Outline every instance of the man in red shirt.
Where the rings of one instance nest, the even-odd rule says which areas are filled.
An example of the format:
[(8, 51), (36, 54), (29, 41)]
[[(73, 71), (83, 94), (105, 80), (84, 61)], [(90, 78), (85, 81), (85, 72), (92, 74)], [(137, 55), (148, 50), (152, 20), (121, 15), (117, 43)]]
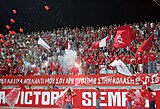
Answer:
[(152, 92), (152, 89), (149, 87), (147, 88), (148, 92), (148, 96), (147, 97), (149, 101), (149, 109), (156, 109), (155, 106), (155, 97)]
[(19, 80), (18, 84), (19, 82), (19, 86), (20, 90), (26, 90), (26, 86), (25, 88), (24, 84), (22, 84)]
[(137, 68), (136, 59), (132, 58), (134, 59), (131, 59), (131, 72), (132, 74), (136, 74), (137, 72)]
[(130, 63), (131, 57), (127, 51), (127, 55), (125, 57), (125, 62), (129, 70), (130, 70), (131, 64)]
[(132, 94), (130, 89), (128, 89), (128, 93), (126, 94), (127, 102), (128, 102), (127, 109), (131, 109), (134, 108), (132, 101), (133, 101), (133, 92)]
[(101, 100), (100, 95), (99, 88), (96, 88), (96, 92), (97, 90), (96, 95), (96, 109), (103, 109), (100, 105)]
[(92, 54), (91, 54), (89, 58), (90, 60), (89, 65), (90, 63), (90, 66), (89, 71), (90, 69), (89, 73), (91, 74), (94, 74), (95, 64), (94, 58)]
[(64, 109), (73, 109), (73, 106), (72, 101), (74, 96), (76, 96), (76, 93), (71, 89), (69, 89), (66, 94), (65, 98), (66, 108)]
[(148, 74), (148, 55), (146, 51), (145, 51), (143, 55), (142, 54), (143, 62), (143, 72)]

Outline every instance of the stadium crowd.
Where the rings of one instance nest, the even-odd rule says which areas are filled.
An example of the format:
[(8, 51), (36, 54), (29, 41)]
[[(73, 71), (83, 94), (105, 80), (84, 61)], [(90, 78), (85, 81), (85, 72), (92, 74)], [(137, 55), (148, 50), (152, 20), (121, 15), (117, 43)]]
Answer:
[[(115, 67), (110, 67), (110, 63), (114, 61), (114, 59), (118, 58), (122, 60), (133, 74), (138, 73), (155, 73), (160, 71), (159, 64), (160, 66), (160, 22), (147, 22), (143, 23), (139, 23), (129, 24), (136, 36), (135, 40), (132, 41), (130, 45), (125, 48), (116, 48), (113, 46), (114, 38), (116, 34), (116, 29), (121, 26), (116, 24), (108, 26), (99, 27), (93, 28), (95, 27), (88, 27), (76, 28), (72, 29), (67, 27), (65, 28), (60, 28), (56, 30), (44, 32), (45, 31), (39, 32), (35, 32), (23, 34), (17, 33), (13, 35), (7, 34), (5, 36), (5, 42), (0, 44), (0, 75), (33, 75), (56, 74), (67, 74), (63, 70), (62, 66), (59, 64), (58, 57), (64, 54), (67, 40), (71, 46), (71, 49), (77, 52), (77, 57), (78, 55), (77, 61), (81, 66), (82, 70), (81, 71), (82, 74), (96, 74), (115, 73)], [(143, 54), (139, 53), (137, 58), (135, 58), (135, 54), (140, 45), (152, 34), (154, 34), (154, 39), (152, 42), (152, 46), (149, 52), (144, 52)], [(112, 35), (105, 47), (102, 47), (98, 49), (92, 49), (90, 52), (89, 49), (93, 43), (104, 38), (108, 36), (108, 35)], [(50, 51), (38, 44), (39, 35), (50, 47)], [(78, 70), (74, 66), (68, 73), (77, 73)]]

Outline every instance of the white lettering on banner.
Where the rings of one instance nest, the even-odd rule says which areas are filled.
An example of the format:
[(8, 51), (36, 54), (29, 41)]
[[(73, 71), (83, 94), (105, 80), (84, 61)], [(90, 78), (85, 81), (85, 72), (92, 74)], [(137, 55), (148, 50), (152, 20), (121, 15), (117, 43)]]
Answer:
[[(22, 104), (28, 104), (39, 105), (37, 104), (46, 105), (55, 105), (55, 101), (59, 96), (59, 91), (47, 92), (49, 91), (25, 91), (27, 92), (21, 91), (21, 98), (19, 103)], [(99, 105), (103, 106), (107, 106), (107, 102), (108, 102), (108, 106), (121, 106), (121, 100), (122, 102), (122, 106), (126, 107), (126, 98), (125, 94), (128, 92), (108, 92), (108, 98), (107, 96), (107, 92), (100, 92), (101, 96), (101, 104)], [(82, 92), (82, 106), (96, 106), (96, 92)], [(5, 92), (3, 91), (0, 92), (1, 97), (0, 98), (1, 102), (0, 103), (3, 104), (5, 103), (4, 99), (5, 95)], [(121, 95), (119, 94), (122, 94), (123, 99), (121, 99)], [(33, 96), (32, 97), (32, 98), (29, 97)], [(41, 102), (38, 101), (41, 100)], [(34, 102), (32, 101), (35, 100)]]
[(39, 97), (41, 93), (40, 91), (34, 91), (35, 99), (35, 104), (39, 104)]
[[(96, 92), (93, 92), (91, 93), (91, 92), (86, 92), (86, 93), (84, 92), (84, 94), (82, 93), (82, 98), (84, 98), (85, 100), (82, 100), (82, 105), (84, 105), (84, 106), (96, 106)], [(103, 101), (106, 102), (106, 101), (104, 101), (105, 100), (105, 96), (104, 95), (106, 95), (106, 92), (100, 92), (101, 95), (101, 99), (102, 101), (101, 101), (100, 106), (107, 106), (107, 103), (103, 103)], [(85, 98), (88, 97), (88, 98)], [(90, 98), (90, 99), (89, 98)], [(92, 103), (92, 104), (91, 104)]]
[(7, 79), (6, 82), (8, 84), (18, 84), (19, 81), (23, 82), (22, 81), (22, 79), (16, 78), (10, 78), (12, 79)]
[(75, 83), (78, 84), (98, 84), (96, 83), (97, 79), (98, 78), (90, 78), (86, 77), (88, 78), (75, 78)]
[[(45, 78), (45, 83), (50, 84), (54, 84), (55, 80), (55, 78), (47, 78), (46, 80)], [(42, 78), (41, 77), (41, 79), (42, 79)], [(42, 84), (43, 84), (43, 83), (42, 82)]]
[(153, 82), (157, 83), (160, 82), (160, 77), (156, 76), (154, 80), (156, 80)]
[(24, 104), (24, 91), (21, 91), (21, 96), (20, 103), (23, 104)]
[(126, 97), (127, 92), (122, 92), (122, 107), (125, 107), (126, 105), (127, 98)]
[(94, 107), (95, 105), (96, 107), (96, 92), (92, 92), (92, 96), (93, 100), (92, 99), (93, 103), (92, 101)]
[(50, 103), (50, 92), (42, 92), (42, 103), (41, 101), (42, 105), (49, 105)]
[(65, 82), (65, 78), (56, 78), (56, 83), (54, 84), (64, 84)]
[[(126, 107), (126, 103), (127, 99), (126, 96), (127, 92), (122, 92), (122, 99), (123, 97), (122, 102), (122, 107)], [(149, 106), (149, 100), (147, 98), (145, 101), (145, 107), (148, 108)], [(156, 95), (155, 91), (153, 94)]]
[(143, 80), (143, 83), (146, 84), (148, 83), (146, 82), (151, 82), (152, 84), (156, 84), (160, 83), (160, 76), (155, 74), (151, 75), (136, 75), (134, 80), (132, 77), (126, 77), (118, 75), (119, 76), (113, 76), (107, 75), (103, 77), (104, 76), (95, 76), (85, 77), (81, 76), (69, 77), (60, 77), (42, 76), (38, 76), (37, 78), (32, 76), (26, 76), (26, 78), (20, 78), (22, 79), (15, 77), (17, 76), (9, 76), (5, 78), (4, 77), (0, 77), (0, 82), (9, 85), (17, 85), (20, 80), (22, 84), (41, 85), (50, 84), (67, 85), (79, 85), (77, 84), (83, 85), (87, 85), (91, 84), (95, 85), (109, 85), (107, 84), (114, 85), (133, 85), (138, 85), (140, 80)]
[(32, 104), (32, 100), (29, 100), (29, 96), (32, 96), (32, 92), (26, 92), (25, 95), (25, 104)]
[(44, 78), (34, 78), (36, 79), (32, 78), (26, 78), (28, 79), (24, 79), (22, 83), (25, 84), (44, 84), (45, 82)]
[[(116, 106), (116, 102), (117, 104), (117, 106), (122, 106), (121, 105), (121, 99), (120, 92), (108, 92), (108, 106), (112, 106)], [(115, 93), (115, 94), (114, 95), (114, 93)], [(113, 104), (114, 105), (112, 105), (112, 104)]]
[(44, 78), (40, 78), (41, 84), (44, 84), (45, 82)]
[(66, 82), (64, 83), (69, 84), (74, 84), (74, 78), (66, 78)]
[[(128, 78), (124, 77), (126, 78), (121, 78), (117, 77), (119, 78), (107, 77), (103, 77), (102, 80), (102, 84), (134, 84), (134, 82), (135, 84), (134, 79), (130, 78), (132, 77), (126, 77)], [(99, 78), (98, 81), (100, 81)]]
[(25, 84), (30, 83), (31, 85), (31, 79), (27, 79), (29, 78), (25, 79), (24, 80), (23, 84)]
[(5, 98), (4, 100), (5, 96), (5, 91), (1, 91), (0, 94), (0, 104), (4, 104), (5, 102)]
[(91, 97), (91, 92), (83, 92), (82, 95), (82, 106), (91, 106), (91, 99), (92, 95)]
[(146, 83), (150, 81), (150, 77), (148, 76), (147, 76), (145, 78), (145, 83), (143, 84), (148, 84)]
[(1, 84), (6, 83), (7, 79), (5, 78), (1, 78), (0, 81), (0, 83), (3, 83)]
[(8, 79), (7, 84), (12, 84), (13, 83), (13, 79)]
[(19, 92), (17, 98), (15, 102), (17, 104), (20, 97), (20, 90)]
[[(59, 91), (48, 91), (44, 90), (40, 91), (32, 90), (34, 91), (21, 91), (18, 96), (20, 96), (16, 99), (18, 99), (18, 103), (15, 104), (19, 104), (17, 106), (29, 107), (28, 106), (28, 104), (30, 104), (29, 106), (35, 106), (39, 107), (42, 106), (46, 106), (47, 108), (52, 106), (56, 106), (55, 102), (58, 97), (59, 97), (60, 93)], [(127, 100), (126, 96), (127, 92), (117, 91), (118, 92), (112, 91), (108, 92), (108, 90), (107, 90), (100, 92), (101, 97), (101, 101), (100, 105), (106, 108), (108, 107), (109, 108), (113, 107), (120, 108), (125, 108), (126, 106)], [(83, 95), (79, 95), (79, 99), (75, 101), (80, 103), (78, 105), (82, 107), (90, 107), (94, 108), (96, 105), (96, 92), (90, 91), (80, 93)], [(5, 93), (6, 95), (5, 91), (0, 91), (0, 105), (6, 104), (5, 103)], [(145, 102), (145, 107), (148, 108), (149, 106), (149, 102), (147, 99)], [(152, 93), (155, 95), (156, 95), (156, 92)], [(75, 104), (75, 108), (77, 105), (77, 103), (76, 103)], [(78, 92), (77, 90), (76, 92)], [(82, 102), (79, 102), (80, 101)]]
[(127, 77), (127, 83), (125, 84), (135, 84), (134, 78), (133, 80), (131, 77)]
[(39, 79), (35, 79), (33, 84), (41, 84), (40, 80)]
[(56, 100), (57, 100), (60, 94), (58, 93), (60, 92), (51, 92), (51, 105), (54, 105), (55, 101)]
[[(100, 106), (107, 106), (107, 103), (103, 103), (103, 101), (106, 101), (105, 95), (106, 97), (106, 92), (100, 92), (101, 96), (101, 101)], [(104, 95), (104, 96), (103, 97), (103, 95)]]
[(41, 84), (40, 80), (38, 79), (31, 79), (31, 83), (34, 84)]
[[(127, 100), (126, 96), (127, 92), (121, 92), (123, 93), (119, 92), (108, 92), (108, 100), (107, 97), (107, 92), (100, 92), (101, 97), (101, 101), (100, 106), (107, 106), (107, 102), (108, 102), (108, 106), (113, 107), (111, 106), (115, 106), (122, 107), (120, 106), (126, 107), (126, 100)], [(82, 95), (82, 105), (85, 106), (96, 106), (96, 92), (83, 92)], [(123, 100), (122, 98), (123, 96)]]
[(98, 78), (98, 80), (97, 84), (102, 84), (101, 79), (102, 78)]

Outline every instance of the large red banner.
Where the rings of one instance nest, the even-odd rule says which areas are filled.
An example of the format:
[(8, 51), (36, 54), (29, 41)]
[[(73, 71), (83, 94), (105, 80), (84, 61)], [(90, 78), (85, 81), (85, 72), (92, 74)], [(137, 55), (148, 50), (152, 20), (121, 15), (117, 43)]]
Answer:
[(139, 74), (131, 76), (126, 76), (119, 74), (106, 74), (104, 75), (87, 75), (89, 76), (83, 75), (51, 75), (33, 76), (2, 76), (0, 77), (0, 81), (2, 84), (9, 85), (19, 85), (18, 82), (21, 81), (21, 84), (35, 86), (45, 86), (51, 84), (55, 84), (59, 86), (84, 86), (82, 85), (89, 86), (105, 86), (103, 85), (112, 86), (128, 86), (139, 85), (139, 81), (141, 81), (144, 83), (142, 84), (147, 84), (148, 82), (151, 84), (160, 84), (160, 74)]
[[(47, 108), (58, 108), (60, 107), (56, 105), (55, 100), (59, 97), (60, 93), (63, 90), (39, 90), (33, 89), (35, 90), (21, 90), (19, 93), (17, 101), (15, 107), (28, 107)], [(100, 90), (101, 98), (101, 104), (100, 104), (103, 108), (104, 109), (126, 109), (127, 105), (127, 100), (126, 96), (127, 92), (125, 89), (121, 90), (115, 89), (102, 89)], [(77, 109), (95, 109), (96, 107), (96, 91), (93, 89), (74, 89), (75, 93), (76, 91), (76, 95), (73, 99), (73, 107)], [(4, 98), (10, 90), (0, 90), (0, 106), (8, 106), (5, 102)], [(155, 91), (154, 93), (156, 96), (156, 109), (160, 109), (160, 102), (159, 97), (160, 99), (160, 91)], [(146, 109), (148, 109), (149, 105), (149, 101), (147, 100), (146, 99), (145, 104)]]

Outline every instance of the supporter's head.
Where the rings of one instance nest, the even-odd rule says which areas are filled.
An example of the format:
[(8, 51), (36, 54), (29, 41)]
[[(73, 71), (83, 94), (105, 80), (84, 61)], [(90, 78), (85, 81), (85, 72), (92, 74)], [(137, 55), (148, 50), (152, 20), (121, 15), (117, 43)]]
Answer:
[(148, 92), (152, 92), (152, 89), (149, 87), (147, 88)]
[(126, 55), (129, 55), (129, 52), (127, 52)]
[(114, 58), (117, 60), (119, 60), (119, 57), (117, 56)]
[(71, 90), (69, 87), (67, 94), (69, 96), (70, 96), (72, 91)]
[(99, 90), (98, 86), (96, 89), (97, 93)]
[(53, 84), (53, 88), (57, 87), (55, 86), (57, 85)]
[(33, 87), (30, 85), (27, 87), (30, 89)]
[(130, 94), (131, 90), (132, 89), (127, 89), (127, 93), (128, 91)]

